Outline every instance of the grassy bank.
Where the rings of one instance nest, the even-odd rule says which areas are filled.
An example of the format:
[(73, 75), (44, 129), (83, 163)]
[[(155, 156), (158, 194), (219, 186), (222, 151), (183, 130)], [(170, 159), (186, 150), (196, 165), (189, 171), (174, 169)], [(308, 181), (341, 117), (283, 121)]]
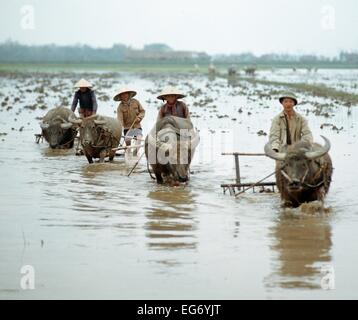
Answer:
[[(135, 72), (178, 72), (183, 73), (187, 72), (208, 73), (208, 64), (200, 64), (196, 67), (192, 64), (156, 63), (121, 64), (105, 63), (74, 63), (70, 62), (68, 63), (0, 63), (0, 72), (82, 72)], [(265, 70), (275, 68), (306, 68), (306, 65), (282, 64), (257, 64), (257, 70)], [(358, 65), (326, 64), (320, 64), (315, 66), (308, 66), (310, 67), (322, 69), (357, 69)], [(225, 74), (230, 64), (215, 64), (218, 71)], [(249, 64), (235, 64), (239, 70), (245, 68)]]
[(358, 105), (358, 95), (356, 94), (338, 90), (321, 84), (294, 83), (291, 83), (275, 81), (245, 77), (241, 77), (240, 80), (248, 82), (252, 84), (258, 84), (267, 85), (276, 88), (284, 87), (292, 91), (297, 92), (303, 92), (303, 93), (318, 97), (327, 98), (339, 101), (345, 105), (348, 106)]

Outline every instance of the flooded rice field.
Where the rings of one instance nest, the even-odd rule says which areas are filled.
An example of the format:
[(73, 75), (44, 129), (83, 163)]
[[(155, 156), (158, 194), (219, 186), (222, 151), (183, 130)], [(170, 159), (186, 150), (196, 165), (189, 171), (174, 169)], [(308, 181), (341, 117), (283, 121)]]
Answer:
[(358, 70), (354, 69), (320, 69), (315, 68), (311, 69), (277, 69), (265, 71), (258, 72), (258, 78), (273, 81), (281, 81), (295, 83), (303, 83), (319, 85), (324, 85), (334, 89), (343, 91), (349, 93), (353, 93), (358, 94), (358, 86), (357, 82), (352, 80), (358, 78)]
[[(224, 152), (263, 152), (272, 117), (282, 110), (274, 90), (285, 89), (221, 78), (209, 79), (205, 75), (193, 74), (170, 75), (142, 73), (9, 73), (1, 72), (0, 80), (0, 299), (60, 298), (163, 299), (358, 299), (358, 277), (356, 273), (358, 261), (358, 189), (357, 176), (358, 148), (357, 106), (345, 107), (340, 101), (298, 93), (301, 103), (296, 110), (306, 116), (317, 142), (322, 143), (321, 134), (330, 139), (334, 172), (331, 188), (323, 207), (316, 203), (296, 209), (282, 209), (278, 193), (246, 193), (237, 198), (223, 193), (220, 184), (235, 182), (234, 157), (220, 154)], [(75, 156), (75, 150), (50, 150), (46, 142), (36, 144), (34, 134), (40, 133), (39, 120), (49, 109), (59, 105), (70, 106), (74, 91), (72, 86), (81, 76), (95, 84), (100, 114), (116, 117), (117, 104), (111, 99), (118, 87), (128, 85), (139, 91), (137, 96), (146, 110), (142, 128), (147, 134), (155, 122), (160, 102), (155, 97), (165, 85), (173, 84), (189, 95), (185, 99), (190, 109), (193, 123), (200, 132), (201, 140), (191, 166), (191, 178), (188, 184), (177, 187), (158, 185), (150, 178), (144, 157), (131, 176), (127, 176), (131, 168), (120, 156), (113, 163), (89, 164), (84, 156)], [(319, 70), (310, 81), (325, 84), (346, 92), (356, 93), (357, 70)], [(274, 171), (274, 161), (267, 158), (241, 158), (241, 176), (246, 181), (256, 181)], [(280, 81), (296, 82), (297, 73), (283, 70), (263, 73), (257, 76)], [(21, 284), (25, 265), (32, 266), (34, 274), (34, 290), (23, 290)], [(324, 285), (328, 275), (330, 279), (330, 290)]]

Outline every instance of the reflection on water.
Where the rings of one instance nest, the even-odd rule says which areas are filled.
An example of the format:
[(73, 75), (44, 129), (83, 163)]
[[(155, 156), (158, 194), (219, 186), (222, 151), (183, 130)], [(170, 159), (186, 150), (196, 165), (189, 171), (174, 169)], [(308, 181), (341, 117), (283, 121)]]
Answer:
[(271, 234), (274, 243), (271, 247), (276, 256), (274, 271), (266, 285), (273, 287), (278, 286), (282, 288), (298, 288), (321, 289), (321, 267), (331, 262), (332, 258), (330, 253), (332, 244), (332, 233), (329, 219), (320, 215), (304, 216), (301, 215), (295, 216), (286, 212), (281, 213), (276, 223), (271, 230)]
[(77, 211), (89, 211), (103, 213), (112, 213), (117, 211), (118, 205), (124, 204), (128, 196), (122, 186), (118, 183), (126, 176), (128, 169), (124, 163), (116, 161), (117, 162), (87, 164), (83, 164), (77, 175), (77, 178), (72, 180), (72, 186), (69, 186), (73, 203), (72, 208)]
[(230, 87), (237, 87), (239, 84), (239, 79), (235, 76), (229, 76), (227, 79), (227, 86)]
[(124, 174), (123, 175), (127, 173), (127, 169), (126, 165), (122, 162), (117, 161), (115, 162), (96, 163), (90, 164), (83, 164), (81, 171), (81, 175), (83, 178), (94, 177), (98, 174), (108, 172), (120, 171), (120, 174)]
[(193, 213), (196, 209), (195, 196), (189, 189), (179, 187), (177, 188), (167, 189), (148, 193), (148, 197), (153, 200), (153, 204), (146, 214), (147, 221), (145, 224), (146, 235), (148, 239), (148, 247), (152, 249), (177, 250), (178, 249), (195, 249), (197, 245), (194, 232), (197, 228), (197, 223), (193, 217)]
[(75, 153), (74, 148), (70, 149), (52, 149), (49, 147), (47, 148), (43, 148), (41, 151), (42, 155), (45, 157), (50, 157), (67, 156), (71, 156)]

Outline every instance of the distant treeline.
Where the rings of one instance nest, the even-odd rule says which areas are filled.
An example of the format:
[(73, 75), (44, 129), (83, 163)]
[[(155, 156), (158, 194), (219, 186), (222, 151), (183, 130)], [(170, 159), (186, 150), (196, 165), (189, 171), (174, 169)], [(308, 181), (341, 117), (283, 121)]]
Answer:
[(115, 44), (110, 48), (96, 48), (86, 45), (60, 46), (51, 44), (51, 45), (28, 46), (11, 41), (0, 44), (0, 62), (6, 63), (15, 62), (52, 63), (66, 62), (77, 63), (126, 63), (155, 62), (162, 61), (183, 63), (184, 62), (197, 63), (210, 61), (210, 56), (203, 52), (181, 51), (175, 51), (164, 44), (150, 44), (139, 50), (130, 47), (123, 44)]
[(214, 58), (218, 62), (245, 64), (274, 65), (310, 66), (325, 65), (343, 65), (358, 66), (358, 53), (339, 52), (341, 53), (337, 56), (333, 58), (319, 55), (301, 55), (279, 54), (266, 54), (259, 56), (257, 56), (251, 53), (247, 53), (228, 55), (219, 55)]
[(337, 57), (331, 58), (323, 56), (309, 55), (267, 54), (257, 56), (251, 53), (246, 53), (226, 55), (224, 54), (211, 56), (204, 52), (186, 51), (180, 51), (174, 50), (165, 44), (157, 43), (145, 45), (143, 49), (135, 49), (129, 46), (122, 44), (115, 44), (110, 48), (97, 48), (86, 45), (60, 46), (54, 44), (33, 46), (25, 45), (11, 41), (7, 41), (0, 44), (0, 62), (3, 63), (132, 63), (166, 63), (181, 64), (185, 63), (203, 65), (211, 62), (220, 64), (273, 65), (290, 65), (294, 66), (305, 65), (328, 65), (332, 64), (337, 65), (358, 65), (358, 53), (341, 52)]

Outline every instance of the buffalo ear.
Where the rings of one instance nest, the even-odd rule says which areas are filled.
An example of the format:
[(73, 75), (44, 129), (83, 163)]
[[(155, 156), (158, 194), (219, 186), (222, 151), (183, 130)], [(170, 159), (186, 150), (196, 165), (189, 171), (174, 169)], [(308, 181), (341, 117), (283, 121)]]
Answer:
[(41, 129), (43, 129), (44, 130), (49, 128), (49, 124), (43, 122), (41, 123), (40, 124)]
[(93, 120), (96, 125), (103, 125), (107, 122), (105, 120)]
[(82, 124), (82, 119), (76, 119), (78, 118), (71, 116), (73, 117), (69, 117), (68, 121), (73, 124), (80, 125)]
[(60, 125), (62, 129), (69, 129), (74, 125), (72, 123), (68, 122), (67, 123), (63, 123)]

